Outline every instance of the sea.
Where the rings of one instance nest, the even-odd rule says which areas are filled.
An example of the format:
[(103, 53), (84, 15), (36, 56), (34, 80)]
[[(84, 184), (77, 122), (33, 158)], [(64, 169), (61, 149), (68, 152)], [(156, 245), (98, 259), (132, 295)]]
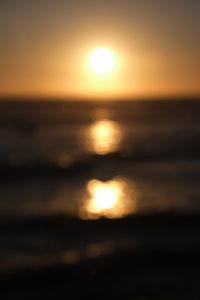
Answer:
[[(197, 98), (180, 99), (100, 101), (7, 99), (0, 100), (0, 241), (0, 281), (7, 286), (2, 299), (55, 299), (56, 295), (61, 299), (102, 299), (114, 293), (116, 299), (194, 299), (199, 299), (200, 293), (197, 282), (197, 271), (191, 271), (190, 263), (194, 269), (200, 266), (199, 256), (200, 244), (199, 229), (200, 195), (200, 102)], [(48, 291), (47, 296), (38, 296), (43, 287), (37, 285), (38, 275)], [(29, 289), (19, 285), (22, 279), (26, 281)], [(63, 276), (70, 282), (70, 288), (65, 287)], [(106, 290), (98, 285), (99, 280), (107, 286)], [(50, 279), (54, 288), (46, 287)], [(62, 278), (62, 284), (57, 282), (55, 278)], [(110, 292), (106, 292), (109, 282), (111, 287)], [(38, 288), (34, 290), (33, 280)], [(65, 297), (61, 298), (61, 290)]]

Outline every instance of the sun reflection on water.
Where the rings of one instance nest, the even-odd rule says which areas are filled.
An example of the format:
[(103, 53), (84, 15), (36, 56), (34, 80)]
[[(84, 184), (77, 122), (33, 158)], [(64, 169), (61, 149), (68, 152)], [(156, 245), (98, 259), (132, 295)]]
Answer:
[(81, 207), (80, 216), (83, 219), (97, 219), (101, 217), (114, 218), (121, 218), (136, 211), (137, 191), (135, 187), (133, 182), (124, 178), (117, 177), (112, 180), (105, 182), (100, 181), (95, 179), (88, 182), (87, 187), (87, 196), (85, 197), (83, 206)]
[(97, 121), (92, 124), (89, 129), (89, 145), (88, 145), (90, 150), (100, 155), (103, 155), (117, 151), (119, 148), (119, 146), (122, 136), (120, 127), (118, 123), (110, 120), (108, 119), (103, 119), (98, 121)]

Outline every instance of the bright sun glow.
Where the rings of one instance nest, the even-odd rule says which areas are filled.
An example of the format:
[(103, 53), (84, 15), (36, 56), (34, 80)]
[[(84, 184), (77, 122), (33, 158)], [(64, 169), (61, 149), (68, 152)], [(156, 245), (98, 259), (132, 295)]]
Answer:
[(95, 72), (100, 73), (106, 73), (108, 72), (114, 67), (115, 61), (114, 55), (107, 49), (103, 48), (99, 48), (92, 53), (90, 57), (90, 63), (91, 67)]
[(112, 208), (116, 203), (118, 198), (118, 191), (114, 187), (104, 183), (105, 184), (93, 181), (90, 184), (91, 191), (95, 194), (94, 199), (94, 205), (97, 210), (100, 210)]
[(83, 206), (80, 211), (80, 217), (84, 219), (96, 219), (101, 217), (114, 218), (120, 218), (132, 213), (136, 210), (136, 202), (137, 194), (133, 184), (130, 180), (123, 178), (118, 177), (106, 182), (104, 182), (94, 179), (89, 181), (87, 185), (87, 193)]
[(93, 123), (89, 129), (90, 146), (89, 144), (89, 146), (92, 151), (100, 155), (103, 155), (114, 152), (118, 150), (121, 139), (121, 130), (117, 122), (112, 121), (107, 119), (102, 119), (104, 120), (97, 121)]
[(93, 195), (93, 201), (92, 201), (90, 209), (96, 211), (94, 212), (110, 209), (115, 205), (118, 200), (120, 192), (120, 187), (114, 182), (112, 182), (104, 183), (97, 180), (91, 180), (88, 184), (88, 188), (89, 192)]

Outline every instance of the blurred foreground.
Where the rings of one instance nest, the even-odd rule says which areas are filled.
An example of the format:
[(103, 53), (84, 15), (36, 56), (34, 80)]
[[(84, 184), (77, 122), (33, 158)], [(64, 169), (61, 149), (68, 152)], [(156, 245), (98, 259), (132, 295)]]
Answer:
[(200, 192), (199, 188), (200, 170), (200, 124), (199, 113), (200, 101), (189, 99), (184, 101), (98, 102), (0, 102), (0, 239), (0, 269), (1, 299), (83, 299), (100, 299), (104, 298), (129, 299), (200, 299), (199, 278), (198, 272), (200, 265), (200, 232)]

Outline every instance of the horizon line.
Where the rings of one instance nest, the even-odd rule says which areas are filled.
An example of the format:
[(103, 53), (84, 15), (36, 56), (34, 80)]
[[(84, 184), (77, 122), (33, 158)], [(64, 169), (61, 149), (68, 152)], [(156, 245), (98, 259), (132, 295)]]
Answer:
[(0, 95), (0, 102), (3, 101), (67, 101), (78, 101), (76, 102), (87, 101), (91, 102), (94, 101), (100, 101), (104, 102), (108, 101), (143, 101), (156, 100), (154, 101), (161, 100), (186, 100), (190, 99), (195, 100), (200, 100), (200, 93), (198, 94), (182, 94), (160, 95), (153, 95), (145, 96), (147, 95), (141, 96), (141, 95), (118, 97), (104, 97), (80, 96), (76, 96), (44, 95), (31, 95), (27, 94), (17, 95)]

